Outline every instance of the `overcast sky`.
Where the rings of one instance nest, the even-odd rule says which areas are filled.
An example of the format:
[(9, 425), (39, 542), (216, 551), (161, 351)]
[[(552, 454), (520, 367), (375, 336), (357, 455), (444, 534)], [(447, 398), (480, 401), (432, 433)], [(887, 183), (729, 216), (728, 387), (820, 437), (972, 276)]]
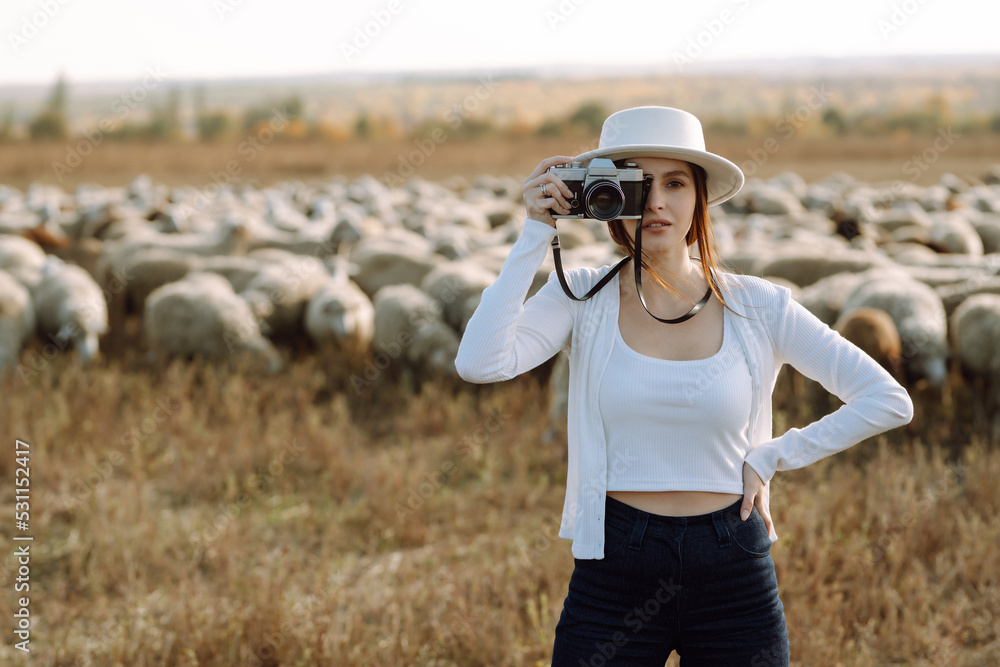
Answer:
[(451, 70), (493, 71), (512, 68), (572, 65), (661, 66), (680, 70), (714, 61), (764, 57), (982, 53), (1000, 54), (1000, 3), (989, 0), (841, 0), (837, 2), (805, 2), (801, 0), (712, 0), (680, 3), (667, 0), (327, 0), (3, 0), (0, 9), (0, 84), (50, 83), (61, 70), (71, 82), (136, 79), (151, 65), (172, 78), (213, 78), (353, 72)]

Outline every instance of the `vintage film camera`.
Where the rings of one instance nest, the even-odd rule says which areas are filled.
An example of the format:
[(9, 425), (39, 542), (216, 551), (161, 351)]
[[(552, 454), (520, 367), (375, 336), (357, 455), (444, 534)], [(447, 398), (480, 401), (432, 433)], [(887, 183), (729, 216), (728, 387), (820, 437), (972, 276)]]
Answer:
[(574, 192), (568, 203), (572, 206), (568, 215), (551, 214), (553, 219), (574, 219), (589, 218), (604, 221), (619, 219), (641, 219), (644, 202), (644, 179), (642, 170), (636, 167), (635, 163), (627, 162), (621, 170), (615, 166), (612, 160), (605, 158), (594, 158), (587, 167), (581, 167), (581, 161), (550, 167), (549, 171), (561, 179)]

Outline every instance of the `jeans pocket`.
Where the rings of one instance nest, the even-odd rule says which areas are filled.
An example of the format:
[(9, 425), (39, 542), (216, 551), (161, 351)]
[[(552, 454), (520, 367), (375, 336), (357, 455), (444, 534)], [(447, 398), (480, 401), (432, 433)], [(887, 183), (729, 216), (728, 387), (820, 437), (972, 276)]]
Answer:
[(606, 515), (604, 554), (605, 558), (621, 553), (628, 547), (634, 526), (629, 522), (623, 519), (612, 520), (611, 517)]
[(770, 554), (771, 543), (766, 526), (763, 519), (754, 507), (748, 519), (744, 521), (737, 515), (731, 515), (728, 520), (727, 525), (731, 539), (741, 550), (754, 557), (764, 557)]

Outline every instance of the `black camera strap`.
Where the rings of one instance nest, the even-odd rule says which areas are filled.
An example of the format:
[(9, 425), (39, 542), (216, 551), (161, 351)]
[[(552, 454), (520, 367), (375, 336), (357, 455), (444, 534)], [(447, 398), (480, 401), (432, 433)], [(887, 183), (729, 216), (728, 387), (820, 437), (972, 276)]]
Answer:
[[(707, 304), (712, 295), (711, 285), (702, 299), (690, 310), (685, 314), (677, 318), (671, 319), (660, 318), (653, 314), (648, 308), (644, 299), (641, 283), (641, 262), (636, 262), (634, 266), (634, 277), (637, 293), (640, 301), (647, 313), (657, 321), (669, 324), (678, 324), (684, 322), (693, 317)], [(641, 234), (642, 222), (640, 218), (636, 225), (635, 236), (635, 256), (641, 258)]]
[[(576, 301), (585, 301), (590, 299), (606, 285), (623, 267), (631, 259), (627, 257), (621, 260), (596, 284), (582, 297), (578, 297), (572, 292), (564, 275), (561, 259), (561, 252), (558, 232), (551, 242), (556, 273), (561, 286), (567, 296)], [(670, 324), (678, 324), (684, 322), (693, 317), (705, 307), (712, 295), (711, 285), (703, 298), (689, 311), (680, 317), (671, 319), (659, 318), (650, 311), (644, 299), (641, 283), (641, 262), (636, 262), (634, 266), (634, 277), (637, 294), (641, 303), (648, 314), (659, 322)], [(641, 258), (641, 246), (642, 220), (640, 217), (636, 223), (635, 236), (635, 256)], [(644, 210), (645, 204), (652, 182), (652, 175), (646, 175), (643, 180), (643, 184), (640, 211)]]
[(563, 290), (568, 297), (576, 301), (585, 301), (590, 299), (608, 283), (629, 260), (628, 256), (621, 260), (596, 284), (582, 297), (578, 297), (572, 292), (564, 275), (561, 259), (561, 252), (559, 242), (558, 233), (551, 242), (556, 273)]
[[(608, 273), (582, 297), (577, 297), (570, 289), (564, 275), (561, 260), (561, 255), (558, 232), (552, 241), (554, 263), (558, 279), (563, 290), (568, 297), (576, 301), (582, 301), (589, 300), (613, 278), (630, 259), (627, 257), (618, 262)], [(645, 175), (643, 179), (640, 207), (640, 213), (644, 208), (653, 180), (653, 175)]]

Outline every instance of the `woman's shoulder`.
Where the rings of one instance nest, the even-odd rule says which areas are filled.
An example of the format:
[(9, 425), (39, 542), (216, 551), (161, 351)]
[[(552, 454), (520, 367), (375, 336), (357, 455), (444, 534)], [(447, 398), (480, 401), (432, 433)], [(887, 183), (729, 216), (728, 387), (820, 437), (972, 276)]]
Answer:
[(779, 285), (760, 277), (749, 275), (732, 273), (720, 271), (715, 273), (724, 287), (741, 292), (749, 296), (766, 301), (787, 299), (791, 292), (787, 287)]

